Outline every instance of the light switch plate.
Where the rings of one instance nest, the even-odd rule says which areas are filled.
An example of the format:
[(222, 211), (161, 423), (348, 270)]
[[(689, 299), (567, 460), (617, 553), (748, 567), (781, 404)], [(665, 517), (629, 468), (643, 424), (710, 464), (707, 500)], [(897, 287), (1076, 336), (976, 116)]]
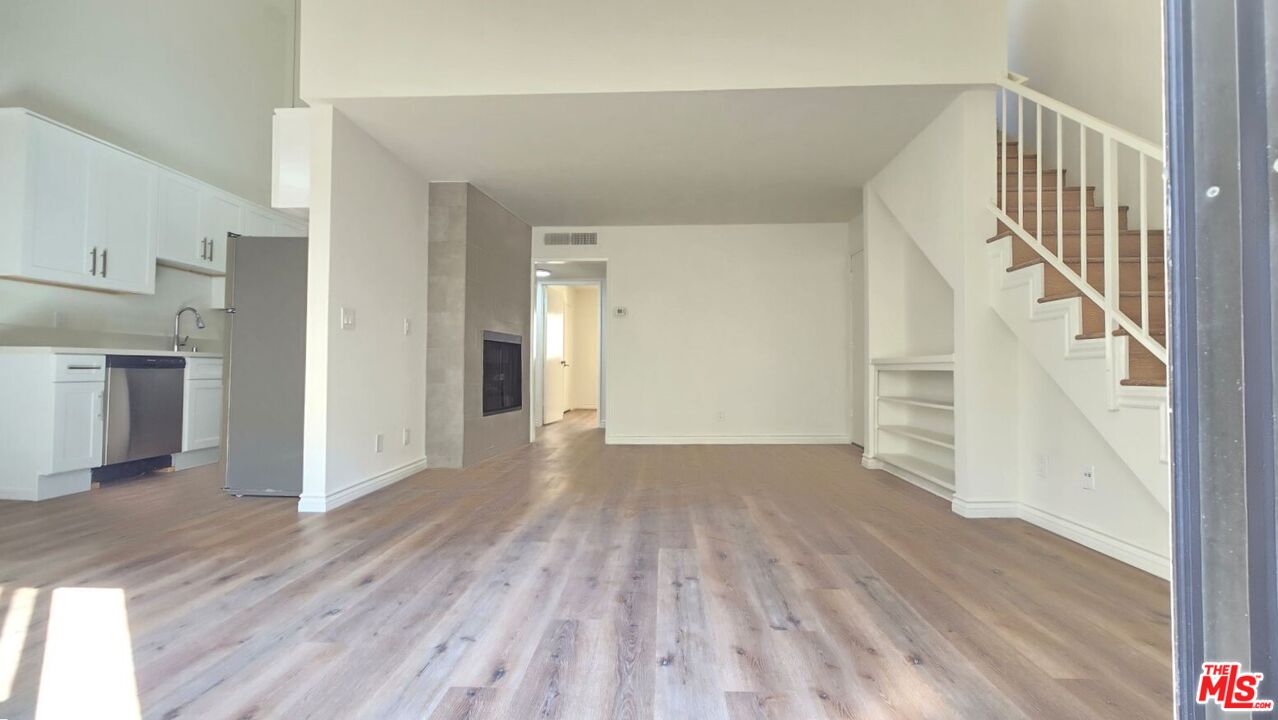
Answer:
[(406, 317), (403, 321), (403, 335), (407, 336), (411, 334), (411, 320)]
[(340, 311), (340, 325), (342, 329), (350, 329), (355, 327), (356, 318), (355, 309), (343, 307)]
[(378, 433), (375, 439), (375, 452), (379, 453), (383, 452), (384, 448), (384, 434)]

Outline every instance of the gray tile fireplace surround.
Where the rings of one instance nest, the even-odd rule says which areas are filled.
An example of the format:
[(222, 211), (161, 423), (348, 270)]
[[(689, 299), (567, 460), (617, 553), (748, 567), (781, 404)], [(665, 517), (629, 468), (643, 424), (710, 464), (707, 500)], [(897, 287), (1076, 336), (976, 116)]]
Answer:
[[(432, 183), (430, 187), (427, 353), (427, 455), (431, 467), (463, 467), (528, 442), (530, 402), (529, 350), (531, 305), (531, 228), (469, 183)], [(519, 339), (523, 347), (521, 354), (522, 408), (485, 417), (483, 413), (483, 339), (486, 330)]]

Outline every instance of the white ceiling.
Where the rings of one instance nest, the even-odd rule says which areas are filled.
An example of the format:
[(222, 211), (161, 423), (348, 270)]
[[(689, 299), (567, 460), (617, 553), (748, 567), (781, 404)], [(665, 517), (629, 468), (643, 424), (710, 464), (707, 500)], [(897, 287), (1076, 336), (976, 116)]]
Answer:
[(335, 106), (431, 181), (470, 181), (532, 226), (773, 223), (847, 221), (860, 211), (860, 188), (961, 91), (959, 86), (894, 86), (878, 87), (695, 92), (428, 98), (381, 98), (336, 101)]

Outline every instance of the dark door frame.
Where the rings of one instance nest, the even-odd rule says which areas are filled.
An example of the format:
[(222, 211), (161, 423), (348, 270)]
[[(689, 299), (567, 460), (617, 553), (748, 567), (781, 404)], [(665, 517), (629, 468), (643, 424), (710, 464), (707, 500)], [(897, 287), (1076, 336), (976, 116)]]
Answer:
[(1278, 11), (1273, 0), (1165, 0), (1166, 104), (1171, 345), (1170, 359), (1173, 453), (1173, 606), (1177, 717), (1185, 719), (1215, 717), (1196, 701), (1197, 679), (1204, 661), (1239, 661), (1251, 672), (1265, 673), (1259, 697), (1278, 698), (1278, 516), (1275, 497), (1275, 352), (1278, 291), (1278, 236), (1274, 225), (1278, 201)]

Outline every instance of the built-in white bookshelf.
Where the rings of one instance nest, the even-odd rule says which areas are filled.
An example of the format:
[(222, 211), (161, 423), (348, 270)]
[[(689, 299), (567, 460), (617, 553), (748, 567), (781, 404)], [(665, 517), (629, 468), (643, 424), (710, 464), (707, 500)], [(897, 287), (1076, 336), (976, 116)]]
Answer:
[(869, 428), (863, 463), (866, 467), (885, 470), (948, 500), (955, 490), (954, 358), (951, 354), (879, 358), (871, 361)]

